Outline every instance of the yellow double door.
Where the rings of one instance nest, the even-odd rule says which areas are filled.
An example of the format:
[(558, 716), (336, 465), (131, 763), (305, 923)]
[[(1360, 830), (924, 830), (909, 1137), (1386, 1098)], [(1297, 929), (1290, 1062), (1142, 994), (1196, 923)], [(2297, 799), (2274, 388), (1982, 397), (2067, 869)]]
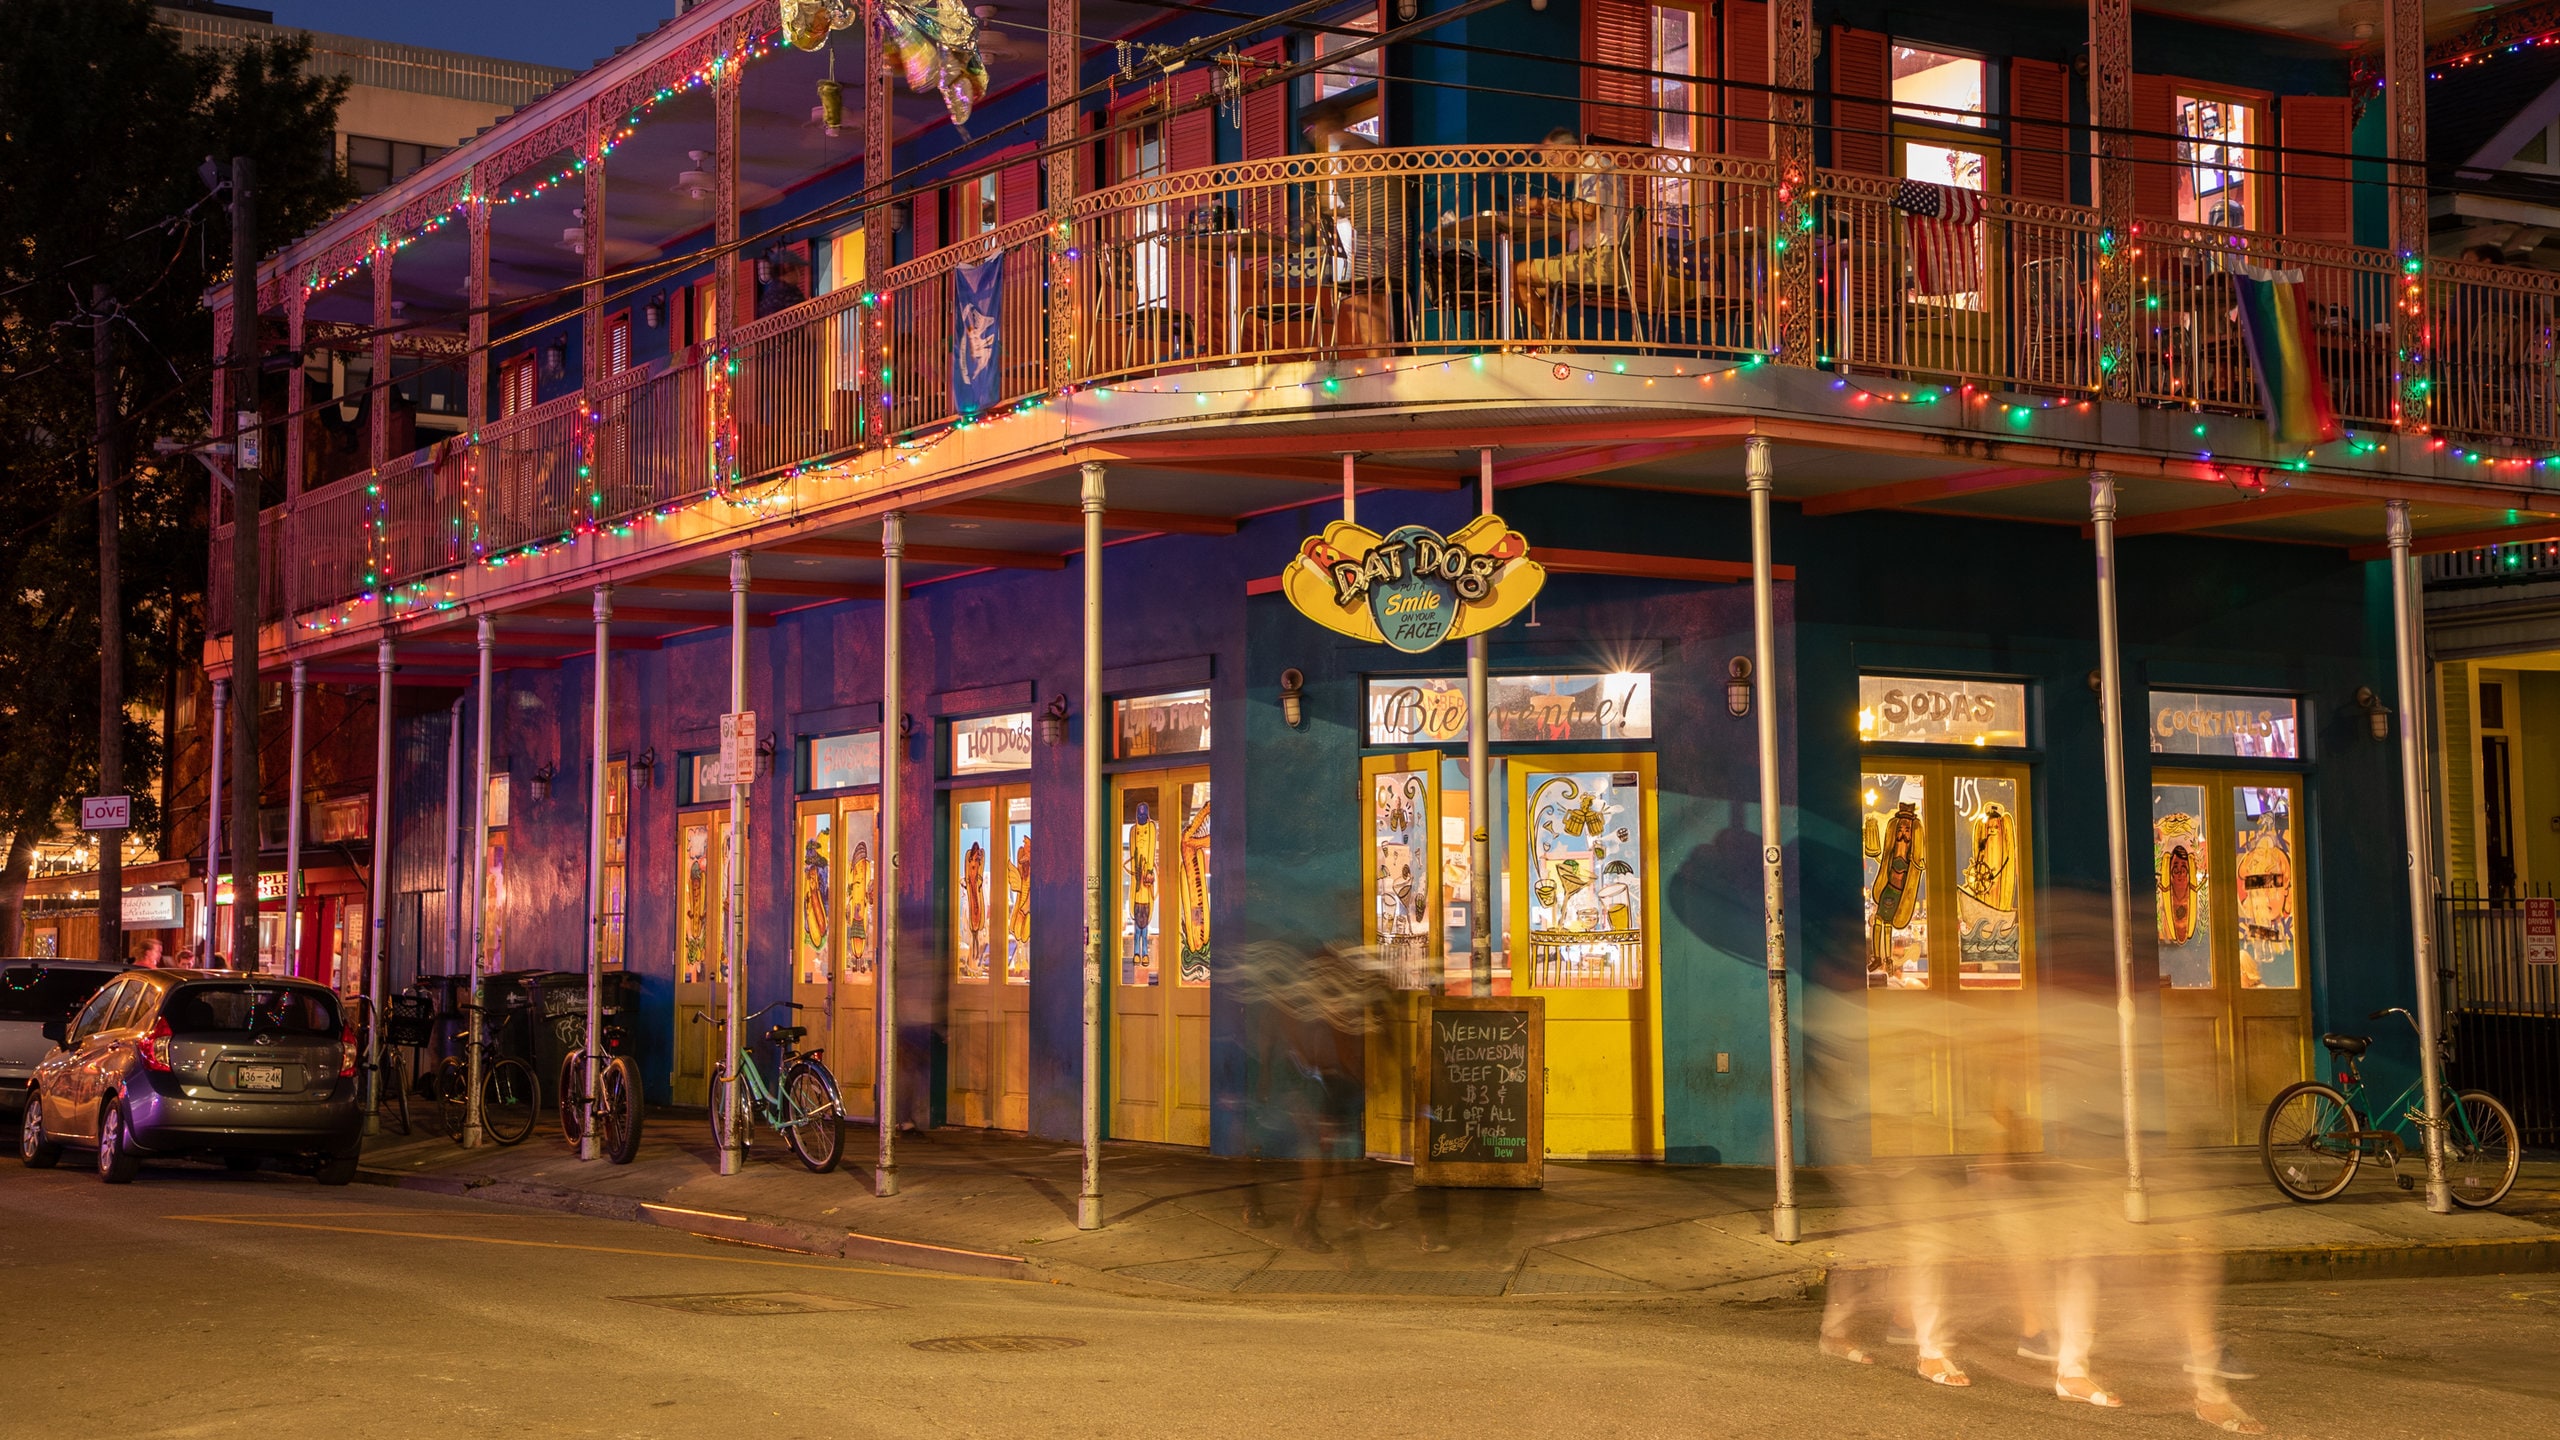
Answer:
[(2214, 1146), (2248, 1143), (2256, 1136), (2265, 1106), (2282, 1087), (2311, 1075), (2312, 1028), (2306, 950), (2300, 925), (2300, 783), (2282, 775), (2159, 770), (2152, 777), (2150, 903), (2137, 894), (2134, 923), (2151, 925), (2158, 950), (2161, 987), (2161, 1065), (2171, 1143)]
[(1209, 771), (1199, 768), (1121, 774), (1111, 784), (1108, 842), (1115, 869), (1108, 912), (1111, 935), (1110, 1017), (1111, 1083), (1110, 1134), (1118, 1139), (1204, 1147), (1210, 1143), (1211, 823)]
[(791, 858), (796, 899), (793, 914), (793, 999), (800, 1007), (795, 1022), (809, 1031), (804, 1047), (816, 1047), (837, 1079), (848, 1113), (859, 1117), (875, 1111), (872, 1085), (877, 1047), (876, 975), (881, 891), (880, 845), (876, 796), (867, 794), (802, 800), (796, 810), (796, 839)]
[[(2029, 771), (2018, 764), (1868, 756), (1861, 781), (1871, 1146), (1880, 1157), (2040, 1152), (2043, 1146)], [(2102, 913), (2073, 919), (2100, 945), (2107, 917)], [(2082, 1030), (2101, 1018), (2084, 1006)]]
[(1658, 1158), (1663, 1151), (1658, 850), (1654, 755), (1642, 753), (1557, 754), (1497, 760), (1494, 786), (1505, 802), (1492, 831), (1497, 876), (1486, 906), (1474, 905), (1470, 797), (1460, 783), (1443, 784), (1444, 756), (1432, 751), (1370, 756), (1363, 764), (1366, 931), (1389, 991), (1371, 1018), (1366, 1045), (1366, 1150), (1378, 1158), (1409, 1159), (1420, 1002), (1434, 985), (1463, 990), (1472, 923), (1501, 916), (1494, 944), (1498, 993), (1541, 995), (1546, 1017), (1544, 1094), (1546, 1153), (1557, 1158)]
[(726, 808), (682, 813), (678, 822), (675, 891), (678, 900), (674, 990), (672, 1096), (678, 1106), (701, 1106), (707, 1102), (708, 1080), (722, 1050), (719, 1038), (726, 1013), (725, 977), (730, 949), (730, 817)]
[(1015, 1130), (1028, 1130), (1029, 1036), (1028, 1004), (1032, 963), (1030, 884), (1031, 800), (1027, 784), (955, 789), (947, 793), (949, 910), (946, 932), (950, 987), (945, 1116), (949, 1124)]

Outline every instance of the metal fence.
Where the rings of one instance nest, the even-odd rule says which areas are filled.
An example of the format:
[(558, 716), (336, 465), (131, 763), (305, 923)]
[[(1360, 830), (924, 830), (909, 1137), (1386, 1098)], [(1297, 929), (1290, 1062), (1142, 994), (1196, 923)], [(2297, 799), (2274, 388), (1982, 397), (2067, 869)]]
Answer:
[(2509, 1105), (2528, 1145), (2560, 1145), (2560, 964), (2535, 964), (2528, 957), (2525, 901), (2520, 898), (2488, 898), (2459, 888), (2439, 898), (2440, 939), (2453, 1046), (2449, 1078), (2455, 1086), (2482, 1088)]

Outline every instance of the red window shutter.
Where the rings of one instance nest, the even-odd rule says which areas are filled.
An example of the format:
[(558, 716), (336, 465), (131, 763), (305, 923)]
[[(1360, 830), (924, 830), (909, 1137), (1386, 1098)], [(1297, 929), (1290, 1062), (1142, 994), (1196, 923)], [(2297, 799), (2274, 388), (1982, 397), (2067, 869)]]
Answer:
[[(1585, 61), (1581, 127), (1592, 139), (1636, 146), (1650, 145), (1653, 138), (1651, 84), (1644, 72), (1652, 66), (1651, 7), (1647, 0), (1584, 0), (1582, 50)], [(1594, 69), (1589, 65), (1626, 67), (1620, 70)]]
[(1015, 161), (999, 170), (997, 188), (997, 219), (999, 224), (1009, 224), (1037, 213), (1040, 209), (1039, 163), (1034, 160), (1015, 158), (1027, 154), (1035, 147), (1028, 142), (1004, 149), (987, 158), (992, 162)]
[(2020, 58), (2011, 61), (2009, 106), (2013, 118), (2013, 152), (2010, 168), (2011, 194), (2026, 199), (2059, 203), (2070, 202), (2069, 122), (2071, 98), (2068, 66), (2059, 63)]
[[(1289, 153), (1287, 87), (1286, 83), (1269, 83), (1247, 91), (1241, 102), (1241, 158), (1248, 161), (1283, 157)], [(1245, 83), (1249, 85), (1287, 66), (1285, 43), (1276, 39), (1247, 48), (1242, 54)]]
[(1215, 79), (1210, 66), (1188, 66), (1171, 76), (1170, 103), (1175, 112), (1166, 120), (1166, 146), (1168, 170), (1179, 171), (1207, 168), (1214, 163), (1214, 107), (1203, 103), (1185, 112), (1181, 107), (1205, 100)]
[(919, 258), (940, 248), (942, 244), (942, 213), (944, 194), (942, 186), (916, 191), (910, 198), (911, 227), (913, 235), (912, 257)]
[(2351, 162), (2343, 157), (2351, 149), (2351, 102), (2343, 97), (2287, 96), (2280, 101), (2283, 232), (2301, 238), (2353, 243)]
[(1078, 194), (1089, 194), (1100, 188), (1105, 171), (1103, 134), (1108, 122), (1103, 112), (1088, 110), (1079, 115), (1078, 131), (1087, 142), (1079, 146), (1076, 156), (1076, 186)]
[(1888, 109), (1891, 97), (1891, 51), (1886, 35), (1837, 26), (1831, 32), (1829, 49), (1833, 123), (1832, 162), (1840, 170), (1873, 175), (1891, 174)]
[(607, 327), (605, 370), (607, 375), (618, 375), (630, 367), (632, 359), (631, 344), (631, 317), (625, 310), (608, 318)]
[(2175, 142), (2175, 104), (2172, 84), (2166, 76), (2137, 74), (2133, 78), (2132, 152), (2136, 214), (2170, 221), (2176, 219)]
[[(1724, 0), (1724, 75), (1731, 79), (1765, 87), (1770, 81), (1769, 21), (1767, 0)], [(1730, 88), (1725, 92), (1723, 109), (1726, 116), (1726, 153), (1749, 158), (1768, 158), (1771, 153), (1771, 132), (1765, 120), (1772, 113), (1767, 89)]]

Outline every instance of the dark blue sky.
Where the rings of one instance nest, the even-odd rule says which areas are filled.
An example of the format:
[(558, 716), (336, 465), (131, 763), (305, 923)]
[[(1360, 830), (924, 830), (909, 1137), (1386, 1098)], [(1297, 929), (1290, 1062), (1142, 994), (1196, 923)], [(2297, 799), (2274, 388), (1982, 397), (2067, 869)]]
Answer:
[(674, 14), (674, 0), (399, 0), (238, 0), (273, 12), (278, 24), (578, 69), (585, 68)]

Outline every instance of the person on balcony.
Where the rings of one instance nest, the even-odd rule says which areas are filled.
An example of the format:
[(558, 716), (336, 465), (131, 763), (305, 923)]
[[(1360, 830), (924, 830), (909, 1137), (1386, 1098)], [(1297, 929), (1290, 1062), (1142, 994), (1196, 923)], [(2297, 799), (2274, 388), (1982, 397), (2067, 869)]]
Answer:
[(1598, 289), (1622, 285), (1626, 275), (1624, 255), (1631, 216), (1627, 182), (1612, 157), (1569, 128), (1558, 127), (1545, 137), (1545, 164), (1552, 169), (1574, 175), (1565, 195), (1523, 201), (1520, 213), (1551, 222), (1562, 247), (1551, 253), (1515, 261), (1513, 270), (1527, 336), (1533, 343), (1555, 340), (1553, 318), (1561, 290)]
[[(1409, 181), (1369, 163), (1347, 158), (1328, 168), (1332, 177), (1324, 183), (1322, 214), (1308, 222), (1316, 240), (1336, 251), (1335, 273), (1339, 298), (1334, 320), (1335, 346), (1344, 352), (1379, 353), (1396, 339), (1397, 299), (1409, 248)], [(1347, 106), (1328, 101), (1306, 110), (1301, 118), (1311, 150), (1350, 157), (1379, 149), (1376, 141), (1348, 127)]]

